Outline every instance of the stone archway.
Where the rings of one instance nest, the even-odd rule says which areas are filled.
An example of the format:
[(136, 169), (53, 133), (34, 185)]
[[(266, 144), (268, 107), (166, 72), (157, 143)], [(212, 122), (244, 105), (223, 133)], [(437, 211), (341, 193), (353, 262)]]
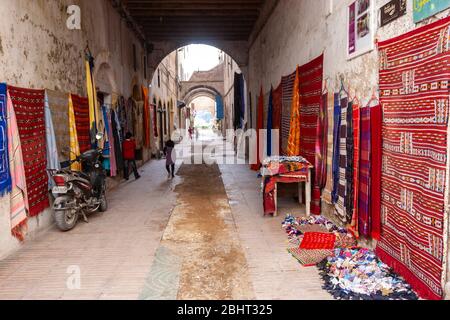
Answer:
[(96, 81), (96, 86), (99, 86), (100, 91), (107, 92), (111, 94), (120, 92), (115, 72), (111, 66), (110, 55), (110, 51), (104, 51), (97, 55), (95, 59), (94, 78)]

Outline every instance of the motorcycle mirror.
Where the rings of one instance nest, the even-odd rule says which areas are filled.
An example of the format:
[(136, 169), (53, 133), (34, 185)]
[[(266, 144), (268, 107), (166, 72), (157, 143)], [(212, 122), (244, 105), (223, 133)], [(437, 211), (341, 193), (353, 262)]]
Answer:
[(104, 135), (103, 133), (97, 133), (96, 138), (98, 141), (103, 139)]

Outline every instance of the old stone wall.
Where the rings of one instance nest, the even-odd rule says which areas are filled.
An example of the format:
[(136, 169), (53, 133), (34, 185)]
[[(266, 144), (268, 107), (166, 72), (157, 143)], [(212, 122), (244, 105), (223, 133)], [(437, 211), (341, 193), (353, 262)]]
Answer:
[[(107, 0), (32, 0), (1, 0), (0, 5), (2, 16), (0, 20), (0, 80), (11, 85), (33, 88), (46, 88), (64, 92), (70, 92), (86, 96), (84, 61), (84, 50), (87, 44), (96, 59), (96, 67), (95, 74), (98, 80), (97, 84), (100, 90), (106, 93), (130, 97), (134, 85), (149, 85), (144, 78), (143, 61), (144, 52), (142, 46), (118, 14)], [(0, 198), (0, 258), (21, 246), (10, 234), (9, 209), (9, 196)], [(50, 209), (38, 217), (29, 220), (29, 238), (34, 237), (37, 232), (50, 226), (52, 221)], [(67, 10), (69, 5), (78, 5), (81, 10), (81, 30), (68, 30), (66, 22), (69, 17)], [(136, 70), (133, 57), (133, 44), (136, 48)]]
[[(373, 90), (377, 88), (378, 80), (378, 56), (376, 50), (351, 60), (347, 60), (347, 8), (354, 1), (350, 0), (281, 0), (275, 8), (267, 22), (260, 32), (252, 37), (249, 57), (249, 89), (255, 102), (261, 85), (267, 93), (272, 85), (276, 87), (280, 83), (281, 77), (292, 73), (298, 65), (303, 65), (324, 52), (324, 77), (329, 79), (329, 87), (337, 90), (340, 86), (339, 75), (344, 75), (346, 86), (351, 88), (351, 94), (356, 94), (363, 103), (371, 97)], [(408, 10), (406, 15), (382, 28), (378, 28), (377, 38), (381, 41), (403, 34), (415, 28), (413, 21), (413, 0), (407, 0)], [(377, 0), (377, 9), (389, 1)], [(448, 15), (447, 11), (439, 14), (436, 18)], [(256, 112), (253, 112), (253, 123), (256, 123)], [(450, 272), (447, 278), (450, 279)]]

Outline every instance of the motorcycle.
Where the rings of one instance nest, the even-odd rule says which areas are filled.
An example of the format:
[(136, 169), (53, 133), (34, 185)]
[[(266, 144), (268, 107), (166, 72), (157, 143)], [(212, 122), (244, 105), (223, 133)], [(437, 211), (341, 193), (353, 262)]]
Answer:
[[(85, 220), (83, 221), (88, 222), (87, 215), (98, 211), (103, 212), (107, 211), (108, 206), (106, 196), (106, 173), (102, 164), (104, 150), (99, 149), (88, 151), (68, 162), (68, 168), (60, 170), (48, 170), (55, 184), (52, 190), (52, 193), (55, 199), (53, 207), (55, 221), (58, 228), (62, 231), (68, 231), (73, 229), (76, 225), (80, 216)], [(70, 166), (78, 161), (82, 166), (82, 172), (70, 170)], [(96, 139), (101, 140), (100, 135)]]

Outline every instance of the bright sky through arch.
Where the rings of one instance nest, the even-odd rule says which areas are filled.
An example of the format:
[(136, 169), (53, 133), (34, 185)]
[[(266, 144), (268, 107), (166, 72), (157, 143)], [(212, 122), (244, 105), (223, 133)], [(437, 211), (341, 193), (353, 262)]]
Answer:
[(220, 50), (214, 47), (208, 45), (198, 44), (188, 45), (189, 57), (185, 63), (184, 67), (186, 72), (190, 75), (196, 71), (206, 71), (210, 70), (219, 64), (219, 56)]

